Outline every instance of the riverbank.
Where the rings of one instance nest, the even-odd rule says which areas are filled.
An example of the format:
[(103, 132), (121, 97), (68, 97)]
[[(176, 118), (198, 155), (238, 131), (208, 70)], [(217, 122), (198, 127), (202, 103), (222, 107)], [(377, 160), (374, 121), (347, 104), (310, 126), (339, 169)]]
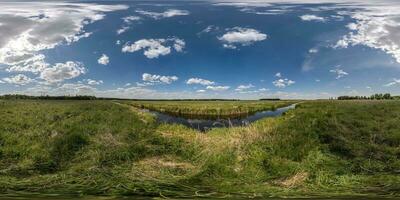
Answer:
[(128, 104), (137, 108), (164, 113), (172, 116), (188, 118), (189, 119), (220, 119), (239, 118), (243, 118), (260, 111), (270, 110), (274, 110), (278, 108), (285, 107), (300, 101), (291, 100), (271, 101), (252, 101), (247, 101), (129, 101), (124, 102)]
[(229, 198), (238, 197), (303, 197), (318, 196), (399, 197), (400, 141), (400, 101), (310, 101), (299, 104), (297, 108), (280, 117), (259, 120), (247, 127), (225, 128), (212, 129), (207, 134), (179, 125), (157, 124), (152, 116), (133, 108), (107, 101), (0, 101), (0, 192), (5, 193), (20, 192), (29, 193), (83, 195), (132, 195), (150, 197), (192, 198), (197, 197)]

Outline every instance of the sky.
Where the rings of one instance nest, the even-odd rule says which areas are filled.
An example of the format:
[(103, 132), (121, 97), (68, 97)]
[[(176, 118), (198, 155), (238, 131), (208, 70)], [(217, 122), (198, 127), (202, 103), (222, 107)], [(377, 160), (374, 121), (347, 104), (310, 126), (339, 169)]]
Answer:
[(0, 1), (0, 94), (55, 95), (92, 95), (104, 97), (154, 99), (199, 98), (224, 98), (247, 99), (272, 98), (295, 99), (312, 99), (336, 97), (340, 95), (367, 95), (390, 92), (394, 95), (400, 94), (400, 2), (391, 0), (372, 1), (350, 0), (311, 0), (217, 1), (76, 1), (14, 2)]

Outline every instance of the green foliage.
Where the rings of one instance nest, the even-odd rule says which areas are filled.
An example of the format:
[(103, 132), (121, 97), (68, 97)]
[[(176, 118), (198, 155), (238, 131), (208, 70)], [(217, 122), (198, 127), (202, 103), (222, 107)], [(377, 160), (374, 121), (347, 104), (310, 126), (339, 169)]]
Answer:
[(397, 98), (390, 95), (392, 94), (388, 93), (384, 93), (386, 94), (374, 94), (369, 97), (365, 96), (340, 96), (336, 99), (341, 100), (386, 100), (395, 99)]

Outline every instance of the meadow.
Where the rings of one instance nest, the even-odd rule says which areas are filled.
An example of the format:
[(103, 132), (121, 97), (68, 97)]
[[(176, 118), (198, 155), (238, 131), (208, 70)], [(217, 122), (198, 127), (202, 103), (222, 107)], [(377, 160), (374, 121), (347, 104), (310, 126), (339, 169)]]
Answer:
[[(265, 118), (245, 127), (217, 128), (204, 133), (176, 124), (157, 124), (154, 116), (140, 110), (133, 101), (94, 101), (2, 100), (0, 104), (0, 194), (49, 195), (59, 194), (67, 196), (98, 195), (107, 196), (126, 196), (188, 198), (200, 197), (207, 198), (322, 197), (400, 197), (400, 101), (393, 100), (327, 101), (305, 101), (298, 104), (296, 108), (277, 118)], [(206, 103), (191, 102), (191, 106), (200, 110)], [(231, 107), (230, 102), (211, 102), (215, 105)], [(163, 102), (178, 107), (182, 102)], [(260, 102), (280, 107), (278, 102)], [(247, 102), (235, 102), (236, 106)]]
[(128, 104), (141, 109), (146, 109), (154, 111), (166, 113), (171, 115), (180, 116), (184, 116), (190, 118), (224, 118), (239, 117), (248, 115), (259, 111), (270, 110), (274, 110), (278, 108), (287, 106), (294, 103), (299, 102), (294, 100), (276, 101), (208, 101), (169, 101), (168, 102), (162, 101), (133, 101)]

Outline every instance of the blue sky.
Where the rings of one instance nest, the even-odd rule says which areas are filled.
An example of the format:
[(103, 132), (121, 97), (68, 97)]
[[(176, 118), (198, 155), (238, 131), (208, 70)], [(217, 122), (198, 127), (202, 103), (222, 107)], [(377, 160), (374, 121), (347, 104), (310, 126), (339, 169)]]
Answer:
[(322, 1), (304, 0), (281, 1), (267, 0), (263, 1), (236, 1), (232, 2), (204, 1), (122, 1), (24, 2), (0, 2), (0, 94), (17, 93), (36, 95), (92, 95), (108, 97), (137, 98), (231, 98), (252, 99), (277, 97), (284, 98), (304, 98), (309, 99), (334, 97), (340, 95), (368, 95), (378, 92), (400, 93), (400, 3), (392, 1), (367, 2), (363, 1), (327, 0)]

